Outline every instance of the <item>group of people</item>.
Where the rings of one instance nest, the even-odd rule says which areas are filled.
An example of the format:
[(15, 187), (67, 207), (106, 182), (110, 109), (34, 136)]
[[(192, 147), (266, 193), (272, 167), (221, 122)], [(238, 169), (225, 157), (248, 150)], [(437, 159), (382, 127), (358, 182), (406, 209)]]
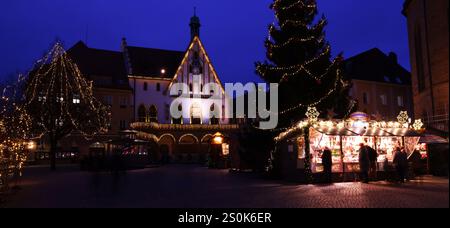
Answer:
[[(365, 144), (361, 142), (359, 152), (360, 178), (363, 183), (368, 183), (372, 179), (377, 179), (378, 167), (377, 165), (378, 161), (378, 154), (376, 150)], [(408, 169), (408, 156), (404, 148), (397, 147), (395, 151), (393, 163), (396, 169), (400, 182), (404, 183), (407, 175)], [(328, 148), (324, 148), (322, 155), (322, 162), (324, 170), (323, 172), (324, 176), (325, 182), (330, 183), (332, 182), (332, 151)]]
[[(363, 183), (369, 183), (371, 177), (376, 179), (377, 171), (377, 167), (378, 153), (372, 148), (368, 146), (363, 143), (360, 144), (359, 157), (360, 171), (361, 179)], [(396, 147), (394, 155), (393, 164), (395, 167), (398, 176), (398, 180), (402, 183), (404, 183), (407, 176), (408, 168), (408, 157), (407, 153), (405, 149), (400, 147)]]

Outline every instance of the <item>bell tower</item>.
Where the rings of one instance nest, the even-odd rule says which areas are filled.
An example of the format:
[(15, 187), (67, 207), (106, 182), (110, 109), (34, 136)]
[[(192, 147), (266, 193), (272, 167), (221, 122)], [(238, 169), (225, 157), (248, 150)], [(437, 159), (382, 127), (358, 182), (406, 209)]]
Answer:
[(200, 29), (201, 25), (199, 17), (197, 17), (196, 12), (196, 7), (194, 7), (194, 15), (195, 16), (191, 17), (190, 24), (189, 23), (191, 30), (191, 39), (192, 41), (195, 37), (199, 37), (200, 35)]

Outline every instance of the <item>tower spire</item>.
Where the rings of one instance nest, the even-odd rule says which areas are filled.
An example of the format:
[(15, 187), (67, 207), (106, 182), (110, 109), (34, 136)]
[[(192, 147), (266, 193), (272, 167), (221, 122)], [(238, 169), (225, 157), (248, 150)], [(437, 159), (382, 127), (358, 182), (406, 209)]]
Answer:
[(197, 9), (198, 8), (194, 7), (194, 13), (193, 18), (192, 16), (190, 22), (191, 36), (191, 40), (195, 38), (200, 36), (200, 29), (201, 25), (200, 20), (196, 13)]

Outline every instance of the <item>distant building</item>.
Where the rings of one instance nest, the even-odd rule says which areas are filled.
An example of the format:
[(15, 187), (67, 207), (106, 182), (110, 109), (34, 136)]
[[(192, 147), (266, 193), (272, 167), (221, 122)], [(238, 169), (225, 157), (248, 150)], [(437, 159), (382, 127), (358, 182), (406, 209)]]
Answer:
[(407, 18), (408, 22), (409, 40), (413, 81), (413, 89), (416, 118), (422, 118), (429, 128), (441, 131), (448, 135), (449, 107), (449, 39), (449, 0), (405, 0), (403, 13)]
[(413, 105), (411, 83), (411, 74), (397, 62), (397, 57), (395, 53), (391, 53), (387, 55), (378, 49), (374, 48), (350, 58), (345, 61), (345, 72), (350, 79), (351, 77), (353, 85), (350, 94), (357, 102), (358, 110), (366, 113), (370, 115), (375, 119), (381, 119), (390, 120), (395, 119), (401, 111), (408, 111), (412, 117), (413, 113)]

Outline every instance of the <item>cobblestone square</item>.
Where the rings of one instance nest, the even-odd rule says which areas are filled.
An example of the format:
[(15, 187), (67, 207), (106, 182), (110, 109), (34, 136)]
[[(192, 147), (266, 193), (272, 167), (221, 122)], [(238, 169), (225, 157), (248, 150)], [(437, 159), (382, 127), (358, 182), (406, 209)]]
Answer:
[(299, 185), (262, 179), (254, 174), (239, 174), (231, 173), (226, 170), (210, 170), (204, 167), (180, 165), (162, 167), (131, 171), (115, 176), (109, 173), (90, 173), (78, 171), (77, 167), (60, 168), (56, 173), (49, 172), (47, 168), (28, 168), (19, 184), (21, 188), (18, 192), (8, 196), (6, 201), (0, 207), (13, 208), (19, 207), (46, 208), (62, 207), (89, 208), (95, 207), (130, 208), (267, 208), (374, 208), (385, 207), (392, 208), (449, 208), (449, 182), (446, 178), (424, 177), (403, 185), (381, 182), (368, 184), (354, 183), (340, 183), (329, 185)]

